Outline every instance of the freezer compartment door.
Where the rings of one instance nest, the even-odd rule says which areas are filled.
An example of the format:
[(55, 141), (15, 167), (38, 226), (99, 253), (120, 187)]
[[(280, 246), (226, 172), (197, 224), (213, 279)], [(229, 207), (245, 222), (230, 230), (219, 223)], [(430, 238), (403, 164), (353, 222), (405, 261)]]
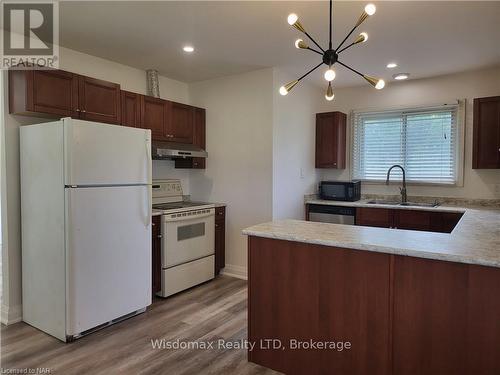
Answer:
[(141, 129), (64, 118), (65, 154), (65, 185), (73, 186), (88, 185), (113, 185), (136, 184), (151, 184), (151, 170), (150, 131)]
[(125, 187), (109, 187), (65, 189), (67, 238), (66, 237), (67, 289), (66, 293), (67, 305), (67, 335), (75, 335), (122, 316), (143, 308), (151, 304), (152, 268), (150, 186), (127, 186)]

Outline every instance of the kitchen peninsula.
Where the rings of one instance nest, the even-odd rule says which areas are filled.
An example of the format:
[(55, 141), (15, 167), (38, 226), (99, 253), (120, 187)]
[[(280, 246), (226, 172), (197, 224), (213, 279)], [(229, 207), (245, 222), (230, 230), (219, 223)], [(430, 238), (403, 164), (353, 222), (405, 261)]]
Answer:
[[(243, 231), (248, 236), (249, 302), (249, 340), (254, 343), (266, 339), (279, 339), (283, 346), (278, 351), (256, 346), (249, 354), (249, 361), (286, 373), (397, 374), (485, 374), (500, 373), (500, 298), (500, 210), (477, 208), (463, 210), (464, 214), (452, 233), (439, 233), (287, 220), (256, 225)], [(349, 342), (351, 347), (343, 350), (317, 349), (292, 350), (289, 346), (290, 340)]]

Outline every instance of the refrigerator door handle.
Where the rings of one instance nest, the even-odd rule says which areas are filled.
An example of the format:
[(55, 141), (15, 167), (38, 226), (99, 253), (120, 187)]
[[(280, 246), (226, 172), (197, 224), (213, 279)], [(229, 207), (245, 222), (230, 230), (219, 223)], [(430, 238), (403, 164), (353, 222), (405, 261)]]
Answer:
[(148, 185), (146, 190), (147, 198), (147, 207), (146, 211), (148, 214), (146, 220), (146, 228), (150, 226), (151, 226), (152, 222), (152, 191), (151, 186)]
[(146, 154), (147, 174), (147, 183), (150, 184), (152, 183), (152, 167), (151, 163), (152, 163), (151, 149), (151, 145), (150, 138), (148, 133), (149, 131), (146, 132), (145, 146), (146, 148)]
[(148, 212), (148, 217), (146, 221), (147, 224), (146, 227), (150, 226), (152, 223), (152, 190), (151, 186), (152, 180), (152, 175), (151, 146), (149, 130), (147, 130), (145, 139), (146, 157), (147, 179), (147, 208), (146, 212)]

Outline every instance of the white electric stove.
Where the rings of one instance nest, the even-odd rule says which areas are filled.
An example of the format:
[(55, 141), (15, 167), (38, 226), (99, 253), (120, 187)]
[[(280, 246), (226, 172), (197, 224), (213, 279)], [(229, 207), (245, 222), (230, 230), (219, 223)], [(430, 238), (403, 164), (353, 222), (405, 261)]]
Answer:
[(209, 203), (185, 201), (180, 180), (174, 179), (154, 180), (152, 185), (153, 209), (162, 211), (162, 226), (161, 230), (162, 238), (162, 287), (158, 295), (163, 297), (167, 297), (174, 294), (214, 278), (215, 258), (215, 205)]

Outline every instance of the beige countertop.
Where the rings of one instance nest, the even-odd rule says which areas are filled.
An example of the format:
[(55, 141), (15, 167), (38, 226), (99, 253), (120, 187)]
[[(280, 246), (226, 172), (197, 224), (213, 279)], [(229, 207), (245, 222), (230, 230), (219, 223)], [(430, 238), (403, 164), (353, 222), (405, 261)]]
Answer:
[(162, 215), (163, 211), (161, 210), (152, 209), (152, 216), (157, 216)]
[(363, 199), (358, 201), (352, 202), (334, 201), (330, 200), (314, 199), (307, 199), (304, 203), (309, 204), (330, 205), (334, 206), (357, 207), (379, 208), (396, 209), (417, 210), (454, 212), (465, 212), (466, 208), (455, 206), (440, 205), (436, 207), (409, 206), (392, 205), (382, 204), (373, 204), (367, 203), (371, 199)]
[(406, 230), (379, 228), (350, 225), (310, 222), (298, 220), (281, 220), (256, 225), (243, 230), (243, 234), (247, 235), (292, 241), (369, 251), (472, 264), (500, 267), (500, 209), (491, 209), (483, 207), (466, 208), (442, 206), (436, 208), (406, 207), (366, 204), (366, 201), (325, 203), (324, 201), (311, 199), (305, 203), (341, 205), (353, 207), (370, 207), (404, 209), (423, 209), (435, 211), (457, 211), (465, 213), (451, 234)]

